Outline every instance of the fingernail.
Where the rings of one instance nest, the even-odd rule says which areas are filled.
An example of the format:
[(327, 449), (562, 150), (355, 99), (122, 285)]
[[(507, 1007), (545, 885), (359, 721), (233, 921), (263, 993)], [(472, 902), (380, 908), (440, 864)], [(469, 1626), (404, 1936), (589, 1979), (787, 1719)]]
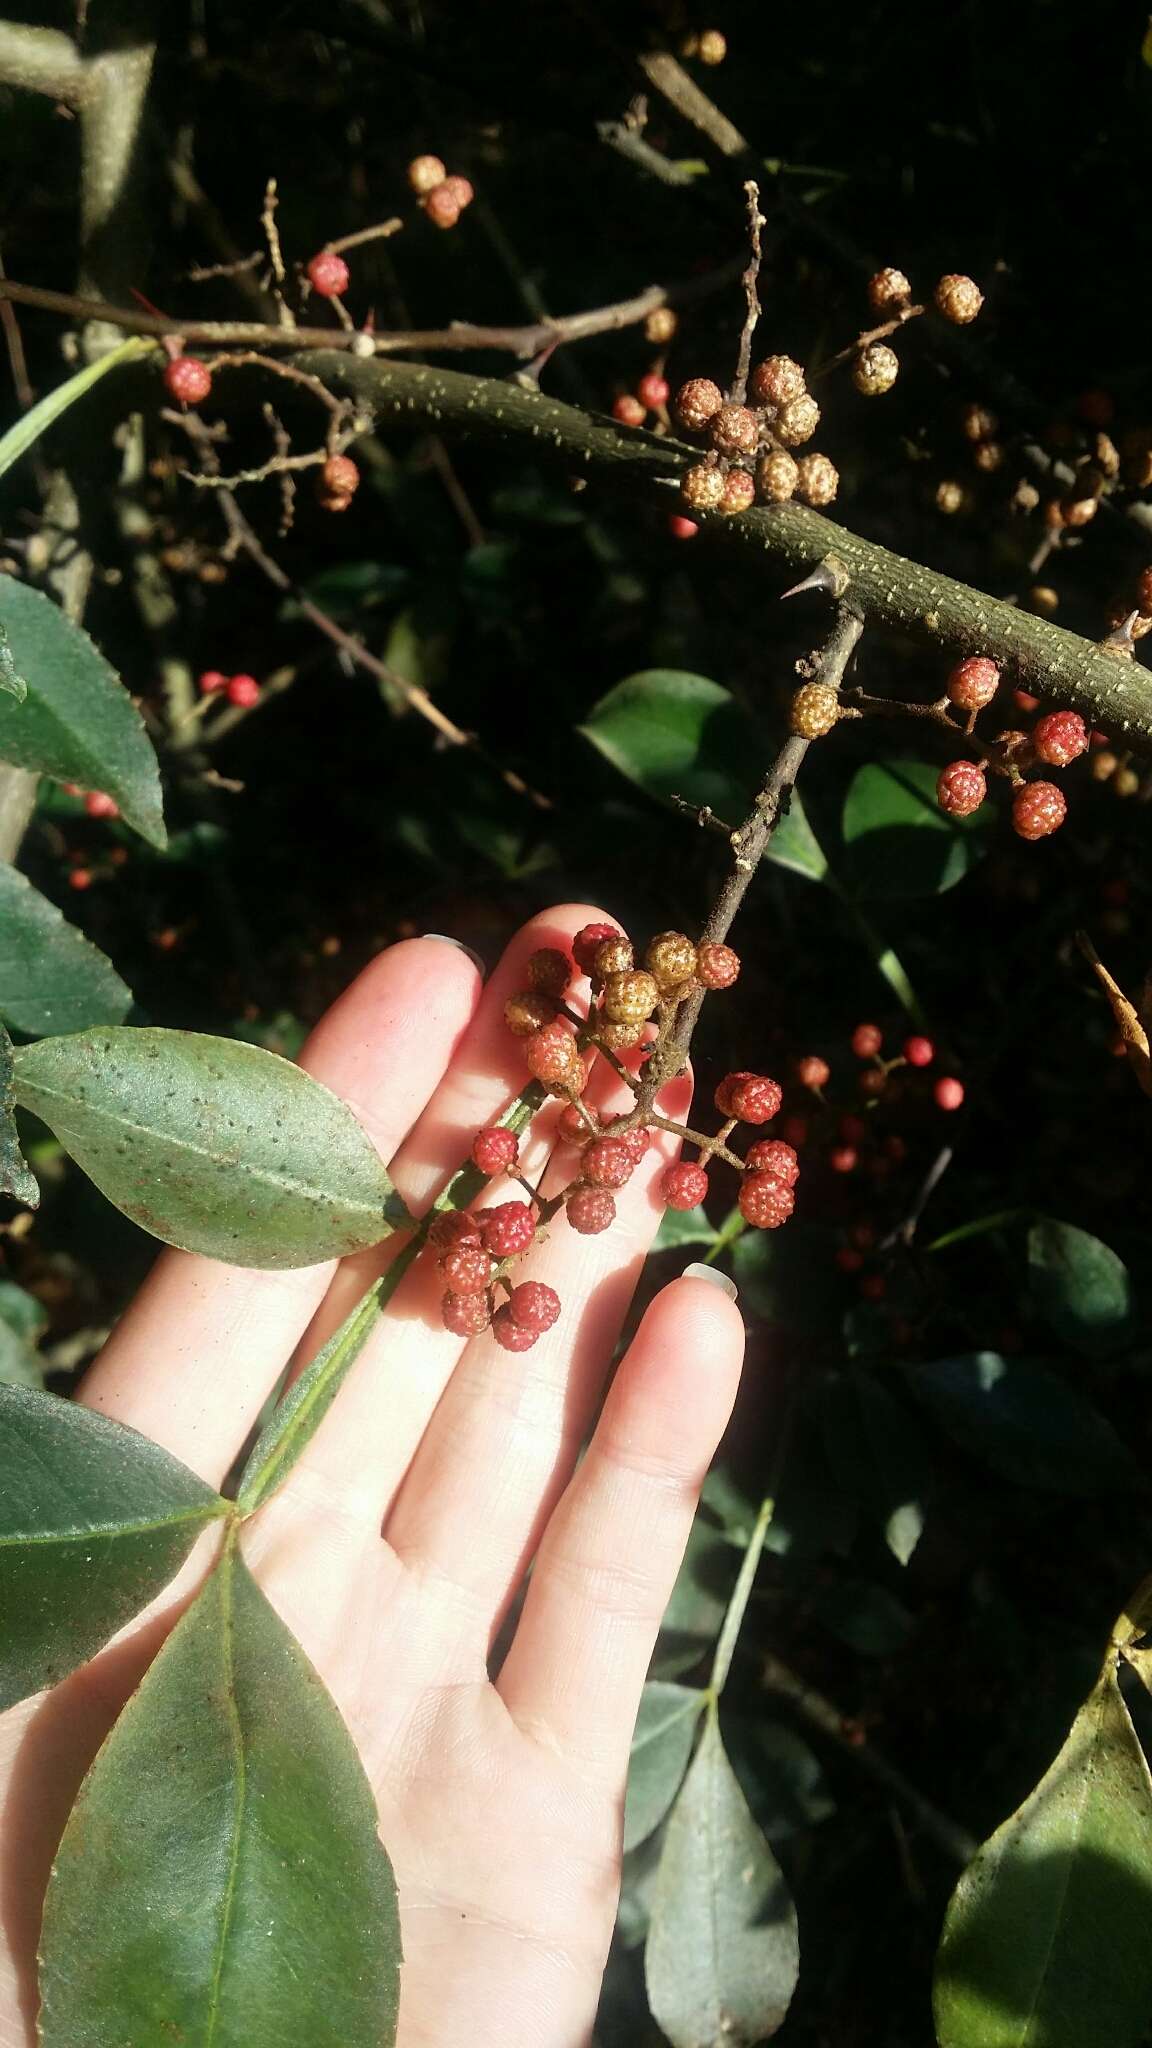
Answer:
[(699, 1262), (691, 1262), (684, 1269), (682, 1277), (702, 1280), (716, 1287), (734, 1302), (738, 1299), (738, 1288), (734, 1281), (715, 1267)]
[(429, 939), (450, 945), (465, 954), (468, 959), (474, 964), (479, 974), (483, 977), (486, 973), (485, 963), (479, 954), (454, 937), (443, 934), (429, 932), (422, 935), (425, 939)]

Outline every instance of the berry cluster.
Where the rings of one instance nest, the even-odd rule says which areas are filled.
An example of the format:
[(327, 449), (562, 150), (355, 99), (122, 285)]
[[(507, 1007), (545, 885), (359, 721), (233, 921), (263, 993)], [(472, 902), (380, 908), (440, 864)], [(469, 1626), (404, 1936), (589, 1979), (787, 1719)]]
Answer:
[[(1064, 791), (1049, 778), (1028, 780), (1024, 771), (1035, 765), (1064, 768), (1089, 751), (1091, 737), (1081, 716), (1073, 710), (1057, 710), (1042, 714), (1029, 731), (1009, 728), (987, 743), (979, 763), (962, 758), (947, 764), (937, 779), (937, 800), (945, 814), (962, 818), (972, 815), (986, 799), (988, 769), (1007, 778), (1013, 786), (1011, 814), (1016, 834), (1030, 841), (1048, 837), (1060, 827), (1068, 813)], [(997, 664), (986, 656), (967, 656), (949, 674), (941, 707), (946, 723), (948, 705), (967, 713), (967, 733), (973, 734), (978, 715), (994, 701), (1003, 678)], [(1029, 693), (1018, 689), (1013, 696), (1017, 708), (1029, 712), (1039, 708), (1039, 701)]]
[[(898, 1054), (886, 1059), (882, 1057), (884, 1038), (880, 1027), (872, 1023), (860, 1023), (852, 1034), (851, 1047), (854, 1054), (863, 1064), (857, 1078), (858, 1091), (865, 1097), (874, 1100), (886, 1092), (890, 1075), (902, 1068), (925, 1070), (935, 1064), (936, 1048), (932, 1038), (918, 1033), (906, 1037)], [(936, 1107), (950, 1112), (961, 1108), (965, 1097), (963, 1083), (953, 1075), (941, 1075), (933, 1082), (932, 1095)]]
[(705, 377), (692, 378), (675, 394), (674, 411), (682, 429), (707, 436), (711, 452), (681, 480), (681, 499), (692, 512), (712, 511), (731, 516), (747, 510), (754, 502), (783, 503), (797, 497), (814, 508), (829, 505), (835, 497), (840, 480), (828, 457), (814, 452), (798, 457), (791, 452), (810, 441), (820, 420), (820, 408), (808, 390), (804, 368), (787, 355), (765, 358), (751, 373), (747, 403), (725, 398), (719, 386)]
[[(443, 1325), (456, 1336), (473, 1337), (490, 1328), (497, 1342), (508, 1351), (521, 1352), (531, 1348), (559, 1318), (561, 1303), (554, 1289), (538, 1280), (513, 1285), (502, 1271), (508, 1261), (523, 1254), (536, 1238), (536, 1215), (526, 1203), (511, 1201), (472, 1213), (447, 1211), (437, 1217), (429, 1233), (429, 1244), (435, 1252), (446, 1288), (441, 1305)], [(499, 1128), (479, 1133), (475, 1145), (498, 1136), (510, 1140), (515, 1153), (515, 1136)], [(503, 1288), (503, 1300), (497, 1300), (498, 1284)]]
[(461, 214), (473, 200), (474, 192), (471, 182), (463, 175), (447, 173), (444, 163), (436, 155), (426, 154), (413, 159), (408, 166), (407, 176), (410, 188), (417, 195), (426, 214), (435, 226), (441, 229), (449, 229), (455, 226)]
[(198, 689), (203, 698), (222, 694), (232, 705), (245, 709), (250, 709), (260, 702), (262, 694), (261, 684), (252, 675), (244, 673), (229, 676), (222, 672), (209, 670), (201, 673), (198, 679)]

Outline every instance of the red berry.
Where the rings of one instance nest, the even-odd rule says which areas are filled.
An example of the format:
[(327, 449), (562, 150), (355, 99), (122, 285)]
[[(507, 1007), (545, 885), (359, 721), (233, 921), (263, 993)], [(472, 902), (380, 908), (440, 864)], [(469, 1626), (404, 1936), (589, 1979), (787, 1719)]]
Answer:
[(210, 393), (212, 386), (212, 376), (206, 364), (198, 358), (182, 355), (170, 361), (165, 368), (164, 380), (167, 391), (179, 403), (193, 405), (201, 403)]
[(198, 680), (198, 687), (201, 694), (206, 695), (218, 694), (226, 690), (229, 678), (223, 672), (215, 671), (206, 671), (201, 673)]
[(322, 493), (339, 497), (350, 497), (357, 491), (360, 481), (360, 471), (355, 461), (346, 455), (333, 455), (327, 459), (320, 470), (319, 483)]
[(637, 1166), (646, 1155), (652, 1142), (652, 1133), (642, 1126), (635, 1126), (620, 1134), (618, 1140), (627, 1150), (633, 1167)]
[(738, 955), (728, 945), (706, 942), (697, 947), (695, 978), (705, 988), (711, 991), (723, 990), (731, 986), (739, 976), (741, 963)]
[(476, 1135), (471, 1146), (471, 1156), (474, 1164), (485, 1176), (491, 1176), (510, 1169), (517, 1161), (519, 1148), (517, 1136), (510, 1130), (500, 1126), (483, 1128)]
[(969, 760), (957, 760), (942, 770), (937, 782), (937, 799), (941, 809), (949, 815), (964, 817), (972, 814), (983, 802), (987, 793), (986, 778), (982, 769)]
[(480, 1243), (480, 1228), (473, 1215), (461, 1211), (447, 1210), (437, 1215), (431, 1225), (428, 1234), (428, 1241), (431, 1246), (442, 1252), (465, 1242)]
[(925, 1036), (915, 1035), (910, 1037), (904, 1042), (903, 1055), (910, 1066), (921, 1068), (930, 1065), (935, 1057), (935, 1048), (933, 1042)]
[(790, 1144), (779, 1139), (770, 1139), (756, 1142), (748, 1151), (745, 1162), (746, 1170), (753, 1173), (762, 1172), (770, 1175), (788, 1187), (793, 1187), (798, 1179), (800, 1168), (799, 1160), (796, 1152)]
[(773, 1229), (781, 1226), (793, 1212), (795, 1199), (791, 1186), (769, 1172), (752, 1172), (743, 1181), (737, 1198), (740, 1211), (746, 1222), (756, 1228)]
[(728, 1075), (717, 1089), (715, 1097), (716, 1106), (724, 1116), (755, 1124), (767, 1123), (778, 1113), (782, 1102), (782, 1090), (778, 1084), (769, 1078), (750, 1073), (741, 1072)]
[(849, 1173), (855, 1170), (858, 1163), (858, 1154), (854, 1147), (847, 1145), (841, 1145), (831, 1149), (828, 1154), (828, 1163), (832, 1170), (839, 1173)]
[(487, 1253), (481, 1245), (466, 1239), (445, 1251), (440, 1261), (441, 1269), (451, 1291), (461, 1295), (483, 1292), (488, 1286), (491, 1276), (491, 1264)]
[(967, 711), (974, 712), (983, 708), (993, 700), (999, 686), (1000, 672), (996, 663), (989, 658), (974, 656), (961, 661), (950, 674), (946, 687), (946, 694), (953, 703)]
[(443, 1294), (441, 1313), (444, 1326), (454, 1334), (464, 1337), (479, 1335), (492, 1321), (492, 1306), (487, 1293), (460, 1294), (450, 1291)]
[(619, 940), (623, 936), (618, 927), (609, 922), (589, 924), (578, 931), (572, 942), (572, 953), (582, 974), (589, 976), (593, 973), (596, 953), (600, 944), (608, 940)]
[(566, 1213), (569, 1224), (580, 1234), (589, 1235), (599, 1234), (610, 1227), (616, 1216), (616, 1206), (612, 1194), (606, 1189), (581, 1184), (566, 1199)]
[(492, 1322), (492, 1334), (504, 1350), (515, 1353), (525, 1352), (536, 1344), (541, 1333), (539, 1329), (516, 1322), (506, 1305), (498, 1310)]
[(514, 1288), (507, 1305), (512, 1320), (524, 1327), (542, 1333), (555, 1325), (561, 1310), (560, 1300), (554, 1289), (542, 1282), (528, 1281)]
[(666, 405), (670, 394), (670, 388), (666, 380), (653, 371), (641, 378), (637, 387), (637, 397), (647, 409), (655, 411)]
[(938, 1079), (933, 1088), (934, 1101), (941, 1110), (954, 1111), (960, 1108), (965, 1098), (965, 1090), (959, 1079), (949, 1076)]
[(871, 1059), (879, 1055), (883, 1042), (883, 1035), (879, 1027), (873, 1024), (864, 1023), (857, 1026), (853, 1033), (851, 1041), (852, 1050), (859, 1059)]
[(698, 378), (690, 380), (679, 389), (676, 396), (675, 407), (681, 424), (692, 431), (702, 430), (720, 409), (723, 404), (723, 394), (715, 383), (708, 379)]
[(1071, 709), (1048, 713), (1038, 721), (1033, 729), (1031, 737), (1037, 757), (1048, 765), (1065, 766), (1088, 750), (1088, 735), (1083, 719)]
[(674, 539), (687, 540), (694, 538), (699, 532), (699, 523), (679, 514), (672, 514), (669, 519), (669, 531)]
[(583, 1072), (574, 1037), (557, 1022), (533, 1033), (525, 1042), (525, 1057), (529, 1072), (547, 1087), (563, 1090), (576, 1087), (582, 1082)]
[(534, 1214), (527, 1204), (519, 1202), (510, 1202), (476, 1213), (481, 1232), (481, 1240), (484, 1250), (496, 1259), (519, 1255), (528, 1249), (535, 1237), (536, 1223)]
[(1062, 791), (1053, 782), (1037, 781), (1025, 784), (1017, 793), (1012, 803), (1012, 823), (1017, 834), (1030, 841), (1038, 840), (1056, 831), (1064, 821), (1067, 809), (1066, 801)]
[(662, 1177), (660, 1185), (662, 1198), (667, 1207), (679, 1211), (688, 1211), (704, 1201), (708, 1191), (708, 1178), (705, 1169), (699, 1165), (680, 1162), (669, 1167)]
[(428, 217), (434, 225), (443, 230), (448, 230), (455, 226), (459, 218), (461, 205), (449, 181), (445, 180), (426, 195), (422, 203)]
[(575, 1104), (570, 1103), (565, 1105), (557, 1121), (557, 1135), (560, 1141), (569, 1144), (582, 1146), (596, 1133), (595, 1129), (587, 1123), (581, 1111)]
[(120, 816), (119, 806), (111, 796), (103, 792), (92, 791), (84, 799), (84, 809), (91, 818), (115, 818)]
[(630, 393), (624, 393), (617, 396), (613, 403), (612, 414), (617, 422), (632, 427), (638, 427), (644, 424), (646, 408), (635, 395)]
[(306, 269), (306, 274), (313, 289), (319, 296), (332, 297), (341, 296), (347, 289), (350, 277), (349, 269), (342, 257), (331, 251), (321, 251), (310, 260)]
[(230, 678), (226, 687), (226, 693), (230, 703), (243, 708), (252, 708), (259, 702), (262, 694), (260, 685), (256, 678), (247, 674), (239, 674)]
[(441, 182), (455, 201), (458, 213), (463, 211), (474, 199), (474, 189), (470, 180), (460, 174), (451, 174)]
[(830, 1069), (826, 1061), (818, 1056), (805, 1056), (796, 1062), (796, 1073), (800, 1084), (813, 1090), (819, 1090), (826, 1086), (830, 1078)]
[(615, 1189), (624, 1185), (631, 1176), (635, 1164), (626, 1145), (620, 1137), (604, 1136), (593, 1139), (583, 1154), (582, 1171), (584, 1178), (592, 1184)]
[(85, 891), (90, 887), (94, 878), (90, 870), (82, 866), (76, 866), (70, 872), (68, 878), (69, 885), (76, 891)]

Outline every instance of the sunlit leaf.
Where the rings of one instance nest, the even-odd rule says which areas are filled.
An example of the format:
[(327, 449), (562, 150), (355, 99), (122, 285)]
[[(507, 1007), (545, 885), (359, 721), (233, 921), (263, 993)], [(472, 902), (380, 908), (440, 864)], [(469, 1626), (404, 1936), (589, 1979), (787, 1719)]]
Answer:
[(13, 1050), (6, 1031), (0, 1022), (0, 1195), (6, 1195), (34, 1208), (40, 1202), (38, 1185), (21, 1152), (15, 1117)]
[(845, 800), (841, 829), (849, 857), (844, 866), (845, 885), (852, 895), (863, 898), (933, 895), (958, 883), (984, 853), (989, 821), (982, 812), (964, 820), (941, 812), (934, 793), (938, 770), (925, 762), (902, 761), (865, 763), (855, 774)]
[(132, 995), (103, 953), (63, 917), (62, 913), (14, 868), (0, 863), (0, 1015), (16, 1032), (38, 1037), (86, 1029), (92, 1025), (121, 1023), (131, 1006)]
[(1089, 1354), (1107, 1353), (1130, 1334), (1133, 1316), (1131, 1281), (1125, 1264), (1112, 1249), (1090, 1233), (1052, 1218), (1042, 1218), (1029, 1230), (1028, 1251), (1030, 1292), (1037, 1309), (1059, 1337)]

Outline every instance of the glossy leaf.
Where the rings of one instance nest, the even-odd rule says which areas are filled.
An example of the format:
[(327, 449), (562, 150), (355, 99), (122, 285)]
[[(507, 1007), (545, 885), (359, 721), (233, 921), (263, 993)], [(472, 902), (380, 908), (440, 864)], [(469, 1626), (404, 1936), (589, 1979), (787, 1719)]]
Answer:
[(1086, 1398), (1042, 1366), (980, 1351), (926, 1364), (910, 1372), (908, 1384), (954, 1441), (1001, 1477), (1045, 1490), (1088, 1496), (1141, 1484), (1140, 1470), (1109, 1422)]
[(41, 1967), (42, 2048), (156, 2048), (160, 2042), (212, 2043), (212, 2048), (387, 2048), (395, 2037), (400, 1951), (395, 1885), (378, 1833), (375, 1802), (349, 1734), (320, 1679), (237, 1555), (229, 1551), (168, 1639), (106, 1742), (85, 1781), (58, 1850), (45, 1908)]
[(113, 796), (127, 822), (158, 848), (165, 844), (158, 762), (139, 714), (116, 674), (85, 633), (44, 594), (5, 575), (0, 575), (0, 621), (9, 636), (13, 658), (29, 689), (22, 704), (0, 692), (0, 759)]
[(38, 1206), (40, 1189), (21, 1152), (15, 1117), (13, 1050), (6, 1031), (0, 1022), (0, 1196), (9, 1196), (31, 1207)]
[(84, 1662), (172, 1578), (204, 1525), (227, 1512), (227, 1504), (177, 1460), (146, 1437), (93, 1411), (19, 1386), (0, 1386), (0, 1708), (54, 1683)]
[(64, 918), (63, 914), (16, 869), (0, 863), (0, 1015), (11, 1028), (23, 1034), (37, 1037), (82, 1030), (95, 1025), (121, 1023), (132, 1004), (132, 995), (103, 953)]
[(1028, 1245), (1030, 1292), (1036, 1308), (1059, 1337), (1090, 1355), (1106, 1353), (1124, 1341), (1131, 1332), (1133, 1317), (1131, 1281), (1125, 1264), (1111, 1248), (1087, 1232), (1052, 1218), (1042, 1218), (1029, 1230)]
[(1144, 2038), (1152, 2005), (1152, 1947), (1147, 1936), (1152, 1907), (1152, 1781), (1110, 1661), (1049, 1771), (1015, 1814), (985, 1843), (963, 1876), (950, 1904), (937, 1961), (935, 2011), (940, 2048), (1127, 2048)]
[(701, 1690), (655, 1679), (644, 1686), (630, 1753), (624, 1816), (623, 1847), (628, 1852), (648, 1837), (661, 1822), (675, 1798), (684, 1777), (706, 1695)]
[(983, 812), (963, 820), (942, 813), (934, 795), (938, 769), (924, 762), (902, 761), (865, 763), (855, 774), (846, 796), (841, 829), (849, 855), (843, 873), (849, 893), (860, 898), (910, 897), (935, 894), (956, 885), (983, 855), (989, 823)]
[(714, 1711), (709, 1713), (694, 1760), (666, 1826), (644, 1959), (651, 2012), (675, 2048), (749, 2048), (776, 2033), (785, 2018), (798, 1975), (798, 1940), (795, 1909), (775, 1859), (755, 1822), (726, 1755)]
[(280, 1268), (308, 1265), (377, 1243), (406, 1213), (373, 1146), (347, 1105), (295, 1065), (261, 1048), (215, 1037), (156, 1028), (114, 1028), (41, 1041), (15, 1053), (17, 1099), (43, 1119), (102, 1191), (135, 1222), (170, 1244), (253, 1267)]

